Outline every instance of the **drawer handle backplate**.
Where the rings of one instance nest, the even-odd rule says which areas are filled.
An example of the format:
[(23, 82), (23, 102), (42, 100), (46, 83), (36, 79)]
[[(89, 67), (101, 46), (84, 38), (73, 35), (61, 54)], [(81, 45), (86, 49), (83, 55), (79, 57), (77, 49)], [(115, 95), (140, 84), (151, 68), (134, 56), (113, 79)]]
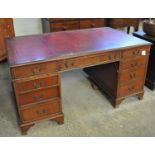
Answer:
[(43, 87), (45, 85), (44, 81), (41, 81), (41, 82), (37, 84), (37, 83), (34, 82), (33, 85), (34, 90), (35, 89)]
[(138, 66), (138, 64), (137, 63), (133, 63), (132, 65), (131, 63), (131, 67), (134, 68)]
[(37, 75), (41, 73), (42, 70), (41, 67), (38, 67), (34, 68), (31, 70), (33, 75)]
[(44, 99), (44, 94), (40, 94), (39, 96), (34, 96), (34, 101), (40, 101)]
[(38, 110), (36, 111), (37, 115), (40, 115), (38, 116), (46, 114), (48, 112), (47, 109), (41, 109), (43, 110)]
[(133, 92), (135, 90), (134, 86), (131, 87), (130, 88), (129, 86), (128, 91)]
[(136, 77), (136, 75), (137, 74), (133, 73), (131, 74), (130, 75), (130, 79), (132, 79)]

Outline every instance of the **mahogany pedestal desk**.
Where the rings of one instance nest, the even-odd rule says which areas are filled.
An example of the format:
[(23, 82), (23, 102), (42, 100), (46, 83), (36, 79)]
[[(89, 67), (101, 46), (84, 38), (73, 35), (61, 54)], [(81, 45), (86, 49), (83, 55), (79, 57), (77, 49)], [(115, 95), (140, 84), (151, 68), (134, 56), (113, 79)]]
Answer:
[[(62, 110), (62, 105), (60, 73), (64, 71), (80, 68), (95, 66), (101, 64), (107, 64), (117, 62), (118, 67), (117, 70), (117, 75), (115, 78), (116, 92), (111, 92), (111, 96), (109, 96), (115, 107), (119, 105), (122, 100), (127, 96), (136, 95), (142, 99), (144, 91), (143, 90), (148, 59), (151, 43), (126, 34), (117, 30), (105, 27), (106, 28), (99, 28), (80, 30), (50, 33), (39, 35), (16, 37), (7, 41), (8, 58), (9, 62), (12, 81), (16, 97), (18, 111), (20, 119), (20, 126), (22, 134), (26, 134), (29, 128), (39, 121), (49, 119), (57, 121), (60, 124), (64, 123), (64, 116)], [(106, 71), (102, 76), (109, 74)]]
[(145, 85), (149, 88), (153, 90), (155, 89), (155, 37), (150, 36), (146, 35), (143, 31), (137, 31), (139, 32), (134, 32), (133, 35), (144, 40), (151, 42), (152, 44), (150, 52), (150, 54), (148, 66), (146, 78), (145, 83)]

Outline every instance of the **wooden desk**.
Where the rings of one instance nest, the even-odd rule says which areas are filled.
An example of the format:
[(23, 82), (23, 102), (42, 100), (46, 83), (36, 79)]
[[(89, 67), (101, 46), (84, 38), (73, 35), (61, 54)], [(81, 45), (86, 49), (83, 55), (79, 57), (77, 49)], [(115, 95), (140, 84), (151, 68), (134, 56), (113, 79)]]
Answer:
[(133, 35), (144, 40), (148, 41), (152, 43), (150, 54), (147, 73), (145, 84), (147, 87), (153, 90), (155, 89), (155, 37), (150, 36), (146, 35), (143, 31), (138, 31), (140, 32), (134, 32)]
[[(10, 66), (11, 76), (15, 92), (20, 120), (20, 125), (22, 134), (26, 134), (27, 130), (38, 121), (50, 119), (56, 121), (61, 124), (64, 122), (64, 116), (62, 110), (60, 73), (69, 70), (110, 63), (114, 62), (118, 62), (119, 66), (117, 73), (117, 79), (115, 79), (117, 87), (117, 91), (114, 96), (111, 96), (114, 106), (118, 106), (123, 99), (128, 96), (136, 95), (142, 98), (144, 93), (143, 89), (149, 53), (151, 44), (147, 42), (119, 31), (106, 27), (104, 28), (98, 28), (81, 30), (60, 32), (29, 36), (17, 37), (12, 39), (7, 42), (8, 58)], [(137, 69), (139, 66), (142, 76), (140, 76)], [(134, 70), (134, 74), (130, 73)]]

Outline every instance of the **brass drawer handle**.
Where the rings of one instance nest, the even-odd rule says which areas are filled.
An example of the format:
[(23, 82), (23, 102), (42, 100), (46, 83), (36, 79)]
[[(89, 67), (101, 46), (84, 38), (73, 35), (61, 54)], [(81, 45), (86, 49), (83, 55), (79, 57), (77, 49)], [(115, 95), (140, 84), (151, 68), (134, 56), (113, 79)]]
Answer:
[(57, 71), (59, 71), (63, 68), (62, 67), (60, 63), (57, 63), (57, 67), (56, 65)]
[(74, 66), (74, 62), (65, 62), (64, 64), (66, 68), (69, 68)]
[(37, 84), (38, 83), (33, 82), (35, 83), (32, 84), (34, 89), (40, 88), (44, 86), (45, 85), (44, 81), (41, 81), (41, 82)]
[(40, 94), (39, 96), (34, 96), (34, 101), (40, 101), (44, 99), (44, 94)]
[(40, 115), (38, 116), (46, 114), (48, 112), (47, 109), (44, 109), (40, 111), (38, 110), (36, 111), (37, 115)]
[(73, 66), (75, 65), (73, 61), (71, 64), (71, 67), (75, 67)]
[(109, 54), (108, 59), (111, 60), (112, 58), (111, 54), (110, 56)]
[(42, 111), (44, 115), (45, 114), (47, 113), (47, 109), (43, 109)]
[(35, 68), (34, 68), (31, 70), (33, 75), (37, 75), (40, 74), (42, 69), (40, 68), (42, 67), (37, 67)]
[(131, 74), (130, 75), (130, 79), (133, 79), (137, 76), (135, 75), (137, 74), (133, 73)]
[(93, 23), (92, 22), (91, 27), (95, 27), (97, 25)]
[(37, 115), (40, 115), (41, 114), (40, 111), (36, 111)]
[(132, 66), (130, 67), (134, 68), (138, 66), (138, 65), (139, 64), (135, 63), (130, 65)]
[(38, 87), (38, 86), (35, 82), (33, 83), (32, 84), (34, 89), (37, 89)]
[(64, 64), (67, 69), (69, 67), (67, 63), (67, 62)]
[(64, 31), (68, 29), (67, 25), (66, 27), (65, 25), (62, 30), (64, 30)]
[(130, 87), (129, 86), (128, 91), (130, 91), (131, 92), (135, 90), (134, 86)]
[(133, 51), (133, 55), (140, 55), (142, 53), (139, 51)]

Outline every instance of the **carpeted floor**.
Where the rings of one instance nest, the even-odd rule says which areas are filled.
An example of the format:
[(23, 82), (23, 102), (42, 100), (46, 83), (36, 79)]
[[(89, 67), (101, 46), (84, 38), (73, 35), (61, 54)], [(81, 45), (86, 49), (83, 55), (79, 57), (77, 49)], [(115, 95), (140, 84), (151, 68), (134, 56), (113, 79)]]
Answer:
[[(63, 110), (65, 117), (65, 122), (62, 126), (53, 121), (46, 121), (38, 123), (33, 127), (29, 131), (27, 136), (155, 136), (155, 116), (154, 118), (155, 110), (155, 91), (152, 91), (145, 87), (145, 94), (144, 98), (141, 102), (135, 97), (130, 97), (123, 101), (119, 108), (114, 109), (107, 99), (97, 90), (93, 90), (90, 85), (89, 81), (86, 79), (86, 75), (80, 70), (76, 70), (68, 72), (62, 73), (62, 88), (63, 106)], [(12, 89), (10, 79), (9, 70), (7, 62), (2, 62), (4, 63), (0, 63), (0, 136), (21, 136), (20, 130), (18, 126), (16, 112), (15, 104), (15, 100)]]

